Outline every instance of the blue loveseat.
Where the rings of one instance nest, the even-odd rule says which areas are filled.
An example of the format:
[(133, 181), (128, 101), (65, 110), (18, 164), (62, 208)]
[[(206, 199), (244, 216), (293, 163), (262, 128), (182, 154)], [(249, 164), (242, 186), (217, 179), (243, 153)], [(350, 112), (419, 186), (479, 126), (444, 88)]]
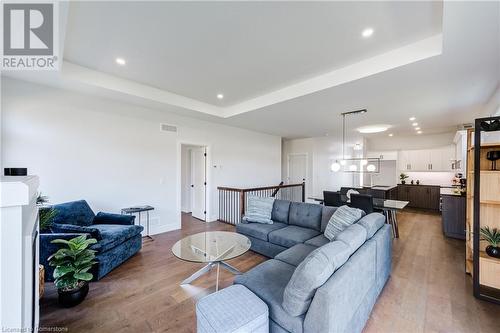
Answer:
[(80, 200), (51, 206), (56, 212), (50, 230), (42, 230), (40, 234), (40, 264), (45, 266), (45, 281), (53, 281), (53, 267), (48, 264), (47, 258), (58, 250), (59, 246), (50, 242), (55, 239), (63, 239), (68, 240), (79, 235), (96, 238), (98, 242), (90, 248), (97, 251), (96, 258), (98, 262), (93, 268), (94, 280), (99, 280), (116, 267), (138, 252), (142, 246), (142, 226), (134, 225), (135, 216), (105, 213), (99, 212), (96, 216), (85, 200)]

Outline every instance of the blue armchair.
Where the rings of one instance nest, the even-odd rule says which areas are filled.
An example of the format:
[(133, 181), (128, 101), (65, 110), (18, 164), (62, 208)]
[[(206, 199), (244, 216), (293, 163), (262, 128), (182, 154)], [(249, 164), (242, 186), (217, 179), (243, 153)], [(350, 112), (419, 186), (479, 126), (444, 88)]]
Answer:
[(94, 280), (99, 280), (116, 267), (138, 252), (142, 246), (142, 226), (134, 225), (135, 216), (106, 213), (99, 212), (96, 216), (85, 200), (80, 200), (51, 206), (57, 213), (49, 230), (42, 230), (40, 234), (40, 264), (45, 266), (45, 281), (53, 281), (53, 267), (48, 265), (48, 257), (58, 250), (59, 246), (50, 242), (55, 239), (64, 239), (68, 240), (83, 234), (96, 239), (97, 243), (90, 248), (97, 251), (96, 258), (98, 262), (93, 268)]

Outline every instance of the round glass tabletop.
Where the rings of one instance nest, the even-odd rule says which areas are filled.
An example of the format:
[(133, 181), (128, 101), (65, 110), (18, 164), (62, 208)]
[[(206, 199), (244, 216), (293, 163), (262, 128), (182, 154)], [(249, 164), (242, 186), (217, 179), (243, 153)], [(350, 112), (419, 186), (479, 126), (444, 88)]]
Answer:
[(172, 251), (175, 256), (183, 260), (195, 262), (214, 262), (232, 259), (245, 253), (250, 249), (251, 243), (249, 239), (245, 236), (234, 232), (216, 231), (204, 232), (188, 236), (176, 242), (172, 248)]

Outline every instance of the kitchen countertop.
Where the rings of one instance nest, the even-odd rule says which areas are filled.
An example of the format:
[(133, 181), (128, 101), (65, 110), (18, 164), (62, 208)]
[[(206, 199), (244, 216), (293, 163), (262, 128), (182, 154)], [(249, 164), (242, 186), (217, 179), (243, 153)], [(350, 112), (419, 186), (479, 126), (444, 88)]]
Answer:
[(373, 186), (363, 186), (363, 188), (368, 189), (377, 190), (388, 191), (393, 189), (397, 187), (397, 185), (375, 185)]
[(440, 191), (441, 196), (442, 195), (457, 196), (465, 196), (465, 193), (457, 193), (455, 192), (455, 188), (448, 188), (442, 187)]

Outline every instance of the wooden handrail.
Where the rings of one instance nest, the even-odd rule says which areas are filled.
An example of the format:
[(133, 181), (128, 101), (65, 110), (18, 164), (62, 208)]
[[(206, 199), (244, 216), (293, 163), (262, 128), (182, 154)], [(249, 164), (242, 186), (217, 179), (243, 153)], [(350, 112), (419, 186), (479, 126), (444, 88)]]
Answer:
[(279, 185), (248, 188), (240, 188), (224, 186), (217, 187), (219, 194), (219, 221), (235, 224), (240, 223), (241, 219), (244, 216), (248, 195), (255, 195), (261, 197), (272, 197), (284, 200), (288, 200), (305, 202), (305, 182), (294, 184), (284, 184), (281, 181)]
[(263, 187), (249, 188), (242, 188), (224, 187), (222, 186), (216, 188), (219, 190), (231, 191), (238, 192), (248, 192), (253, 191), (270, 190), (283, 188), (296, 187), (303, 186), (303, 183), (298, 183), (296, 184), (289, 184), (270, 186)]

